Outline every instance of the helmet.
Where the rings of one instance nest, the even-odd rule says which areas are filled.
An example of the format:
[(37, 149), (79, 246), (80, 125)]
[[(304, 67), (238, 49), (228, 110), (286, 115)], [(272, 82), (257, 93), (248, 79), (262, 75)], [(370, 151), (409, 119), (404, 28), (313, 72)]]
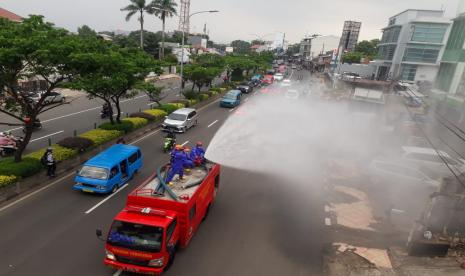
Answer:
[(184, 147), (184, 151), (188, 152), (192, 150), (188, 147)]
[(198, 146), (202, 146), (204, 144), (200, 141), (199, 141), (195, 144)]
[(53, 148), (52, 147), (48, 147), (46, 151), (49, 152), (53, 151)]
[(182, 150), (183, 148), (184, 147), (178, 144), (175, 146), (176, 151), (177, 150)]

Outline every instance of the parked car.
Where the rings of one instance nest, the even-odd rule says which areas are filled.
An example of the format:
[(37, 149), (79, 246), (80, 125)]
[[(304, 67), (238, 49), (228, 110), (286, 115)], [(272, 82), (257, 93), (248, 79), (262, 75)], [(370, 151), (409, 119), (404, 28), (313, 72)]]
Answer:
[(293, 64), (291, 68), (293, 69), (297, 69), (297, 65)]
[[(65, 97), (61, 94), (60, 93), (55, 91), (51, 91), (45, 98), (43, 101), (43, 104), (48, 105), (46, 104), (59, 103), (65, 102)], [(29, 97), (34, 103), (38, 103), (42, 96), (43, 95), (47, 92), (44, 91), (40, 91), (38, 92), (34, 92), (29, 95)]]
[(230, 90), (224, 95), (220, 101), (220, 106), (223, 107), (235, 107), (239, 105), (241, 101), (241, 94), (242, 94), (241, 90)]
[(342, 80), (349, 81), (354, 81), (359, 80), (362, 78), (358, 75), (360, 74), (349, 72), (344, 72), (342, 76)]
[(453, 158), (445, 152), (431, 148), (419, 147), (408, 147), (404, 146), (402, 149), (402, 160), (408, 163), (416, 165), (425, 167), (438, 174), (442, 177), (448, 177), (452, 175), (451, 168), (455, 173), (460, 174), (465, 172), (465, 160), (461, 159), (458, 160)]
[(282, 81), (284, 79), (284, 75), (281, 73), (276, 73), (274, 76), (274, 80), (277, 81)]
[(243, 93), (247, 93), (246, 94), (253, 92), (253, 84), (251, 83), (243, 83), (239, 85), (235, 88)]
[(167, 116), (162, 124), (162, 128), (165, 130), (172, 129), (177, 132), (186, 132), (190, 128), (197, 125), (199, 116), (196, 110), (191, 108), (182, 108), (175, 111), (168, 116)]

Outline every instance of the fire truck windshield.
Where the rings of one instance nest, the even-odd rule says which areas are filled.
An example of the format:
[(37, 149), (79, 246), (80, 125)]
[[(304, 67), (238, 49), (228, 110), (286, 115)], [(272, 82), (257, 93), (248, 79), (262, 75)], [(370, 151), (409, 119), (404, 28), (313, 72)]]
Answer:
[(111, 245), (134, 250), (149, 252), (160, 252), (162, 244), (163, 232), (163, 228), (131, 223), (127, 222), (119, 221), (115, 221), (112, 226), (107, 242)]

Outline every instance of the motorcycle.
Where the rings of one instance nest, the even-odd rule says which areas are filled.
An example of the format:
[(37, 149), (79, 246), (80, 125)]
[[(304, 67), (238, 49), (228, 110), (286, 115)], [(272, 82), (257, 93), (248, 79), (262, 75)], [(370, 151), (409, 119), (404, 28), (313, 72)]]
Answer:
[[(33, 131), (36, 131), (42, 129), (42, 125), (39, 119), (36, 119), (32, 125)], [(26, 133), (26, 127), (23, 127), (22, 131), (24, 132), (22, 133)]]
[(24, 138), (20, 136), (16, 136), (12, 134), (12, 133), (8, 131), (9, 132), (0, 132), (0, 137), (4, 137), (12, 140), (17, 144), (15, 145), (18, 145), (23, 142)]
[(172, 150), (174, 147), (176, 143), (176, 139), (175, 138), (165, 137), (164, 139), (163, 148), (163, 152), (166, 153)]
[(110, 116), (110, 111), (107, 109), (102, 109), (100, 113), (101, 120), (102, 119), (104, 119)]
[(0, 156), (4, 157), (15, 153), (17, 149), (17, 145), (16, 142), (11, 139), (5, 137), (1, 137), (0, 140)]

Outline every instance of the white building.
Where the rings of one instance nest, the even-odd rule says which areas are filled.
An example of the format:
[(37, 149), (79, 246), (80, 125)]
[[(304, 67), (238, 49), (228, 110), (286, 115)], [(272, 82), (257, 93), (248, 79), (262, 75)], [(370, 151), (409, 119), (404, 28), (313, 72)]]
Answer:
[(373, 63), (376, 67), (376, 75), (379, 80), (394, 79), (413, 82), (422, 81), (434, 81), (438, 72), (440, 56), (442, 56), (450, 29), (451, 22), (449, 18), (444, 18), (444, 11), (440, 10), (417, 10), (409, 9), (390, 18), (387, 27), (383, 28), (383, 35), (379, 47), (377, 59)]

